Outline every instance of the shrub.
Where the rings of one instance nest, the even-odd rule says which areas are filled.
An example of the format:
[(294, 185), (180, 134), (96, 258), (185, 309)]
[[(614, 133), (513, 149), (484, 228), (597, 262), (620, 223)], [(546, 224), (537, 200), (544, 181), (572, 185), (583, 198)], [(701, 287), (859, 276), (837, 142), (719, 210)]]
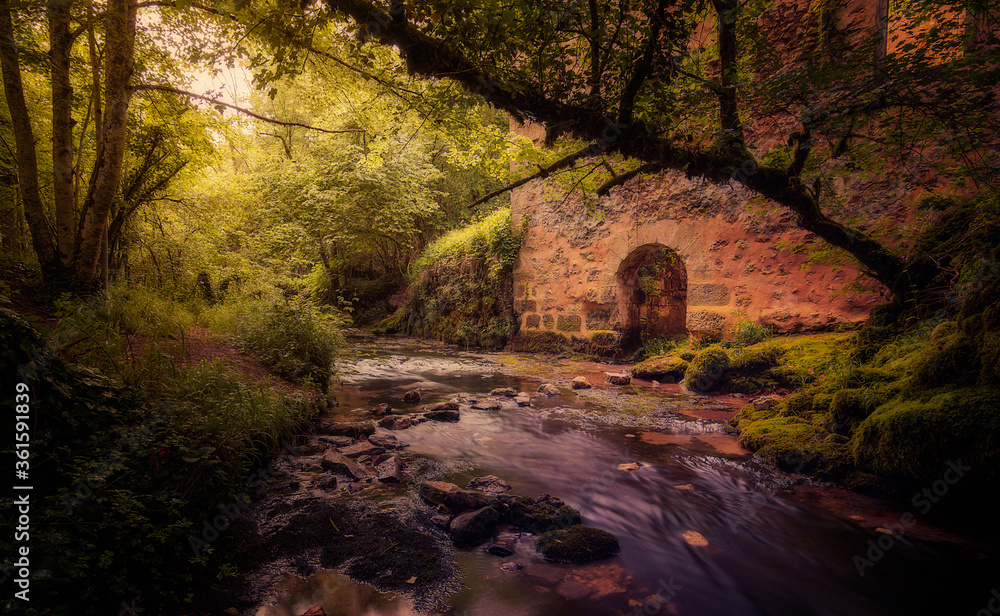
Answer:
[(259, 357), (263, 363), (281, 375), (299, 382), (312, 384), (319, 387), (325, 394), (328, 388), (334, 352), (343, 342), (333, 320), (319, 313), (309, 302), (290, 300), (264, 305), (259, 310), (249, 311), (235, 327), (234, 339), (242, 349)]
[(738, 346), (749, 346), (757, 344), (766, 340), (773, 336), (773, 329), (767, 326), (760, 325), (755, 322), (743, 319), (739, 321), (734, 330), (734, 340)]

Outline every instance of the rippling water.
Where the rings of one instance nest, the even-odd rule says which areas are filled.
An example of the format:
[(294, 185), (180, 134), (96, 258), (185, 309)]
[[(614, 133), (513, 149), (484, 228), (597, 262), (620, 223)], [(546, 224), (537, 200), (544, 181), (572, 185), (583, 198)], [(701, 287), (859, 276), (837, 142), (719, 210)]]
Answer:
[[(863, 555), (882, 535), (783, 495), (784, 476), (759, 470), (714, 423), (685, 422), (676, 436), (612, 426), (586, 428), (557, 416), (561, 404), (579, 408), (591, 405), (562, 396), (538, 408), (464, 412), (458, 424), (428, 422), (393, 434), (411, 444), (410, 452), (445, 461), (461, 460), (467, 470), (446, 479), (463, 486), (470, 477), (492, 473), (511, 483), (516, 494), (536, 495), (552, 493), (580, 510), (585, 524), (607, 530), (619, 538), (623, 552), (616, 558), (585, 565), (553, 565), (532, 554), (530, 537), (520, 538), (518, 554), (501, 560), (478, 549), (459, 552), (466, 589), (450, 598), (447, 614), (467, 616), (605, 614), (759, 615), (820, 616), (917, 614), (973, 616), (989, 602), (991, 589), (1000, 585), (1000, 568), (996, 559), (978, 558), (948, 544), (930, 544), (903, 538), (860, 576), (853, 557)], [(405, 347), (340, 365), (345, 407), (397, 402), (402, 391), (419, 386), (433, 399), (455, 392), (485, 393), (493, 387), (514, 386), (532, 392), (538, 383), (497, 374), (489, 360), (441, 352), (401, 352)], [(338, 590), (326, 595), (326, 614), (398, 615), (412, 613), (406, 599), (382, 596), (332, 573), (321, 574), (262, 614), (294, 613), (293, 604), (305, 587), (332, 583)], [(519, 561), (525, 568), (514, 573), (499, 569), (503, 561)], [(618, 464), (638, 462), (638, 471), (618, 471)]]

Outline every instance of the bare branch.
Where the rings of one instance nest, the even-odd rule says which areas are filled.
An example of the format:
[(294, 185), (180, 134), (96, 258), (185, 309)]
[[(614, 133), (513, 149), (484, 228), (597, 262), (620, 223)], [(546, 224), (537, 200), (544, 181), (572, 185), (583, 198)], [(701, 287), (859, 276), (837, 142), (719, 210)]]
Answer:
[(494, 191), (468, 205), (469, 208), (485, 203), (498, 196), (504, 193), (515, 189), (535, 179), (547, 177), (553, 172), (563, 168), (573, 166), (581, 158), (600, 153), (595, 146), (587, 146), (587, 147), (564, 157), (546, 167), (540, 168), (537, 172)]
[(647, 162), (638, 167), (619, 175), (614, 176), (596, 190), (596, 194), (600, 197), (606, 196), (612, 188), (623, 184), (635, 177), (644, 173), (652, 173), (663, 169), (663, 165), (655, 162)]
[(331, 130), (297, 122), (291, 122), (283, 121), (261, 115), (242, 107), (206, 96), (164, 85), (145, 84), (147, 85), (138, 85), (133, 88), (134, 91), (156, 91), (174, 94), (207, 102), (234, 110), (248, 116), (271, 124), (288, 127), (297, 127), (329, 134), (356, 133), (365, 133), (365, 129), (343, 129)]

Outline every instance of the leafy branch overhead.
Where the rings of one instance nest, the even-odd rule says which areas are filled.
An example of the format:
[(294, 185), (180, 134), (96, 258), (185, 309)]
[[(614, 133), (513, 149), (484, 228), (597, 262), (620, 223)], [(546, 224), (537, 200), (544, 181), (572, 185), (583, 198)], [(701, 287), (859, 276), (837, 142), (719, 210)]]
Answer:
[[(872, 32), (851, 32), (851, 45), (844, 47), (828, 13), (819, 23), (819, 36), (781, 47), (761, 25), (769, 4), (762, 2), (663, 0), (640, 2), (538, 2), (514, 4), (327, 0), (329, 9), (352, 19), (358, 37), (398, 49), (412, 74), (451, 79), (521, 121), (531, 121), (592, 144), (556, 165), (564, 166), (590, 155), (614, 153), (638, 160), (630, 171), (614, 176), (599, 190), (601, 194), (641, 173), (666, 169), (717, 182), (733, 181), (795, 213), (800, 226), (848, 253), (901, 300), (931, 277), (933, 264), (910, 260), (856, 228), (832, 218), (823, 211), (824, 189), (819, 176), (807, 177), (820, 163), (817, 156), (842, 156), (858, 143), (859, 151), (875, 142), (883, 147), (875, 156), (920, 157), (932, 142), (944, 149), (952, 171), (988, 185), (996, 176), (996, 158), (984, 153), (996, 147), (996, 102), (990, 85), (997, 82), (994, 29), (975, 25), (996, 23), (996, 8), (972, 2), (948, 14), (938, 2), (903, 3), (905, 24), (934, 24), (903, 44), (886, 46), (888, 20), (878, 19)], [(797, 119), (799, 127), (789, 132), (787, 164), (774, 164), (753, 141), (763, 125), (783, 115)], [(541, 165), (538, 171), (508, 186), (514, 188), (554, 170)], [(965, 35), (972, 20), (976, 40)]]

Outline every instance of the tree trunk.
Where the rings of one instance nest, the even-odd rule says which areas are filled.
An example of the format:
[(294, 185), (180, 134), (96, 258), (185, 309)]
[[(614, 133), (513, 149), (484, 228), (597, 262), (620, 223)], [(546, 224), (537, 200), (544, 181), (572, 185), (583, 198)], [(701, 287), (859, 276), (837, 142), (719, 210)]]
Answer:
[(5, 94), (10, 114), (15, 143), (17, 169), (22, 202), (24, 206), (25, 218), (31, 234), (33, 247), (45, 274), (57, 274), (62, 266), (57, 254), (53, 235), (46, 218), (39, 188), (35, 140), (30, 119), (25, 102), (17, 47), (14, 38), (11, 16), (11, 8), (9, 0), (0, 0), (0, 66), (2, 70)]
[(136, 25), (136, 5), (134, 0), (110, 0), (108, 4), (106, 33), (106, 108), (99, 146), (100, 154), (96, 162), (96, 180), (94, 184), (92, 204), (85, 212), (75, 264), (75, 274), (78, 282), (88, 287), (94, 284), (100, 257), (101, 246), (110, 211), (121, 178), (127, 135), (127, 113), (132, 91), (130, 83), (134, 61), (134, 44)]
[(720, 121), (723, 143), (742, 148), (744, 141), (743, 131), (739, 116), (739, 107), (737, 93), (738, 52), (736, 22), (738, 15), (738, 4), (733, 0), (712, 0), (717, 14), (717, 31), (720, 61), (720, 80), (718, 97), (720, 106)]
[(73, 0), (51, 0), (48, 4), (52, 104), (52, 143), (53, 189), (57, 247), (61, 261), (66, 264), (74, 252), (76, 241), (76, 207), (73, 188), (73, 132), (72, 103), (73, 91), (70, 80), (70, 60), (73, 38), (70, 32), (70, 6)]
[(874, 56), (876, 65), (881, 67), (887, 55), (888, 44), (889, 4), (890, 0), (877, 0), (875, 18), (875, 43)]

